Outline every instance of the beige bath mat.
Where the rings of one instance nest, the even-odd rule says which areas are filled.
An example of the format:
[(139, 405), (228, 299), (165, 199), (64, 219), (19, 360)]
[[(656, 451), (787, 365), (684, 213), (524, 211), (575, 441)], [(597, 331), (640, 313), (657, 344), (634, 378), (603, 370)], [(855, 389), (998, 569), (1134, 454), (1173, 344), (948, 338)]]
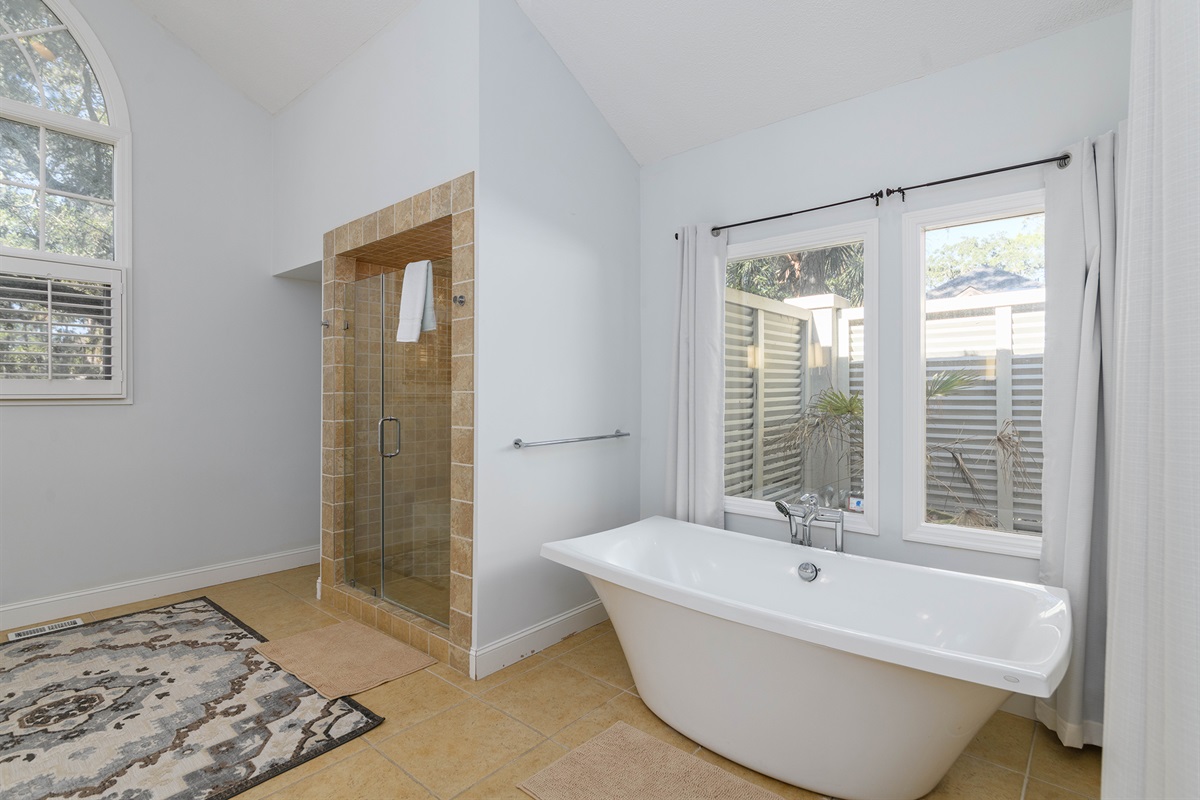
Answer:
[(276, 640), (258, 644), (256, 650), (285, 670), (316, 689), (325, 698), (335, 698), (358, 693), (435, 664), (435, 659), (380, 632), (354, 621), (347, 621)]
[(517, 786), (536, 800), (669, 800), (780, 800), (778, 795), (749, 783), (716, 766), (688, 754), (623, 722), (618, 722)]

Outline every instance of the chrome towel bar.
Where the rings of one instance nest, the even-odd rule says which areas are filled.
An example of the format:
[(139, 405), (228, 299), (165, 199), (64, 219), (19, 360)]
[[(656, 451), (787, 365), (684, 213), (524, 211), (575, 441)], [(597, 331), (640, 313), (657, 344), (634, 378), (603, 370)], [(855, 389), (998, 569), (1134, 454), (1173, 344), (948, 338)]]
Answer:
[(631, 434), (617, 429), (614, 433), (601, 435), (571, 438), (538, 441), (534, 442), (526, 442), (519, 438), (513, 440), (513, 446), (515, 449), (578, 442), (627, 437)]

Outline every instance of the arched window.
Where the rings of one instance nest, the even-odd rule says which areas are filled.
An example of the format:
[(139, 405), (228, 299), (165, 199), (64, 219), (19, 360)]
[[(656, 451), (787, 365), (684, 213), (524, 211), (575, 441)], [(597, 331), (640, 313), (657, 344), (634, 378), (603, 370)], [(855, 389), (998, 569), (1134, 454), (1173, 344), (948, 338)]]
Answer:
[(110, 63), (82, 19), (65, 0), (0, 0), (0, 399), (22, 401), (127, 400), (128, 354), (125, 299), (130, 255), (128, 122), (123, 97)]

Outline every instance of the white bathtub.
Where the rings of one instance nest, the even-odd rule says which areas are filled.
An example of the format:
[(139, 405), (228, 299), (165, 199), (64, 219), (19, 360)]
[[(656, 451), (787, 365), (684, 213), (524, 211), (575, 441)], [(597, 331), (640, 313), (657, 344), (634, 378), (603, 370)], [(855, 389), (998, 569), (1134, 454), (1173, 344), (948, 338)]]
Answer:
[[(542, 556), (585, 573), (608, 610), (644, 703), (668, 724), (714, 752), (782, 781), (847, 800), (908, 800), (930, 792), (984, 723), (1013, 692), (1046, 697), (1056, 688), (1068, 664), (1070, 635), (1069, 605), (1064, 590), (828, 552), (657, 517), (610, 531), (543, 545)], [(807, 584), (798, 577), (797, 566), (807, 560), (821, 568), (816, 580)]]

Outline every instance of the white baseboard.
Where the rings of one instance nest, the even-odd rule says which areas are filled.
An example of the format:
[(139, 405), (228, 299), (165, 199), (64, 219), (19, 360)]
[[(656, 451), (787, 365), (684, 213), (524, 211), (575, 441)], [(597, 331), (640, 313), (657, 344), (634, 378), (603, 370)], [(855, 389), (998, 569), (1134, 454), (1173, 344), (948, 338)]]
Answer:
[(607, 614), (600, 600), (597, 599), (493, 643), (471, 651), (471, 676), (478, 680), (555, 644), (567, 637), (606, 620)]
[(14, 628), (153, 598), (317, 563), (320, 556), (320, 546), (312, 546), (279, 553), (245, 559), (47, 597), (28, 600), (0, 606), (0, 629)]

